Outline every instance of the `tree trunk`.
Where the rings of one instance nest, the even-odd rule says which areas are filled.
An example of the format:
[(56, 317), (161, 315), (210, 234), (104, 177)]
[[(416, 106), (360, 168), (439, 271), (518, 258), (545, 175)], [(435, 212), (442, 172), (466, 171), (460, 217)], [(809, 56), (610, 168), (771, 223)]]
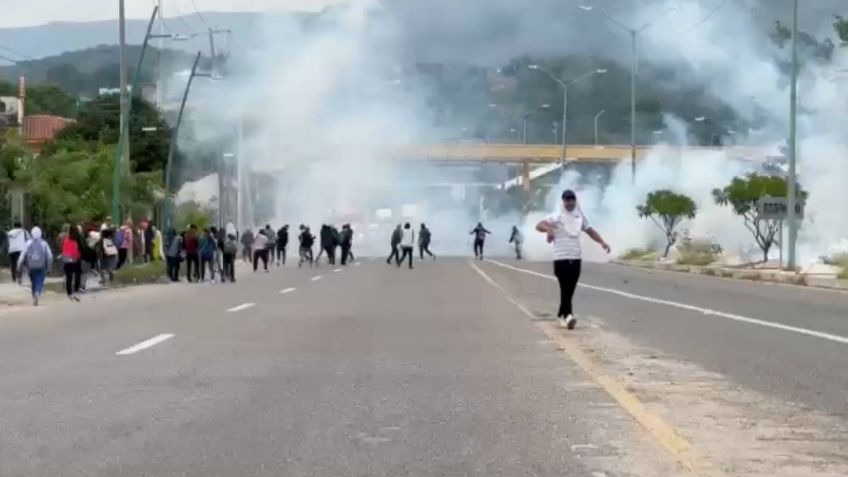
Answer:
[(771, 244), (764, 245), (766, 246), (761, 247), (763, 252), (763, 263), (767, 262), (769, 258), (768, 256), (771, 246)]
[(673, 246), (674, 242), (673, 240), (668, 240), (667, 243), (663, 256), (663, 258), (667, 258), (669, 252), (671, 247)]

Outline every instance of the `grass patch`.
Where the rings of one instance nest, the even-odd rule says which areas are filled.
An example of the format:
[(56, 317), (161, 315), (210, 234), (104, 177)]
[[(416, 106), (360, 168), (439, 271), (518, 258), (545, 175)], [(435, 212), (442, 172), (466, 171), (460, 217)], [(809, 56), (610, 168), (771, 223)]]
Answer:
[(114, 277), (114, 284), (119, 285), (128, 285), (156, 283), (164, 279), (166, 275), (166, 268), (164, 262), (159, 261), (148, 264), (129, 266), (123, 268), (115, 272)]
[(649, 257), (650, 255), (652, 259), (655, 254), (652, 250), (646, 249), (635, 248), (627, 250), (623, 255), (619, 256), (623, 260), (636, 260), (645, 259)]

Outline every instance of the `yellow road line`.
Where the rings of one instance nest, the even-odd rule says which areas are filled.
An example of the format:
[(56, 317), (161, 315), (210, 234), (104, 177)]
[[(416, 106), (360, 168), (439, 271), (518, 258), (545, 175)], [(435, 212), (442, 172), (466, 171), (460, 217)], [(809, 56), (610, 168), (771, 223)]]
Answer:
[[(611, 376), (607, 375), (573, 342), (566, 339), (549, 324), (535, 321), (536, 326), (561, 348), (572, 360), (598, 384), (624, 409), (663, 447), (688, 471), (699, 474), (713, 467), (701, 457), (684, 437), (658, 415), (648, 410), (635, 394), (627, 390), (625, 386)], [(534, 314), (474, 263), (469, 262), (470, 266), (487, 282), (495, 288), (510, 302), (531, 319), (537, 318)]]

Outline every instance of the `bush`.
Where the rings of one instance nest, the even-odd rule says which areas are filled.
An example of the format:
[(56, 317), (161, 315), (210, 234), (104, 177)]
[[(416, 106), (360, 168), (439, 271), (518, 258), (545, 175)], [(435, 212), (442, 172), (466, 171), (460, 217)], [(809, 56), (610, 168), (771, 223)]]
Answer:
[(822, 262), (828, 265), (838, 266), (840, 268), (840, 272), (836, 275), (838, 279), (848, 279), (848, 253), (842, 253), (827, 257), (822, 257)]
[(678, 254), (677, 263), (686, 265), (703, 266), (709, 265), (715, 261), (717, 257), (716, 252), (717, 248), (713, 242), (709, 240), (693, 240), (687, 234), (677, 246)]
[(119, 285), (128, 285), (156, 283), (164, 279), (166, 275), (166, 268), (164, 262), (159, 261), (148, 264), (130, 266), (126, 266), (115, 272), (114, 284)]

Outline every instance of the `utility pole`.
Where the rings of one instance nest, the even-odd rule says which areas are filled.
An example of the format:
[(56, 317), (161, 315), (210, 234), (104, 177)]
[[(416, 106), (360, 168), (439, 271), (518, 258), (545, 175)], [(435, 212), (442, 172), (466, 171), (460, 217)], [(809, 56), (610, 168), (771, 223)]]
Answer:
[(157, 4), (159, 24), (159, 39), (157, 48), (156, 67), (156, 102), (157, 110), (162, 110), (164, 94), (162, 90), (163, 86), (161, 75), (161, 61), (162, 51), (164, 47), (164, 37), (165, 39), (164, 24), (163, 0), (157, 0)]
[(631, 53), (632, 57), (631, 72), (631, 142), (631, 182), (635, 185), (636, 177), (636, 79), (638, 63), (637, 54), (637, 49), (636, 44), (638, 31), (630, 29), (631, 41)]
[(215, 44), (214, 37), (216, 34), (231, 33), (231, 30), (227, 29), (214, 29), (210, 27), (208, 30), (209, 41), (210, 45), (210, 50), (211, 60), (210, 71), (213, 73), (217, 73), (217, 57)]
[(792, 51), (792, 63), (790, 91), (790, 113), (788, 146), (789, 166), (787, 182), (788, 200), (788, 255), (787, 266), (790, 270), (794, 270), (796, 266), (796, 246), (798, 226), (796, 212), (797, 193), (796, 188), (796, 161), (797, 145), (796, 141), (797, 99), (797, 81), (798, 59), (797, 47), (798, 27), (798, 0), (793, 0)]
[[(124, 139), (121, 145), (121, 164), (124, 169), (128, 166), (130, 157), (129, 118), (129, 110), (130, 106), (129, 99), (126, 51), (126, 30), (125, 7), (125, 0), (119, 0), (119, 42), (120, 96), (120, 124), (121, 134)], [(113, 220), (118, 221), (121, 217), (113, 217)]]

